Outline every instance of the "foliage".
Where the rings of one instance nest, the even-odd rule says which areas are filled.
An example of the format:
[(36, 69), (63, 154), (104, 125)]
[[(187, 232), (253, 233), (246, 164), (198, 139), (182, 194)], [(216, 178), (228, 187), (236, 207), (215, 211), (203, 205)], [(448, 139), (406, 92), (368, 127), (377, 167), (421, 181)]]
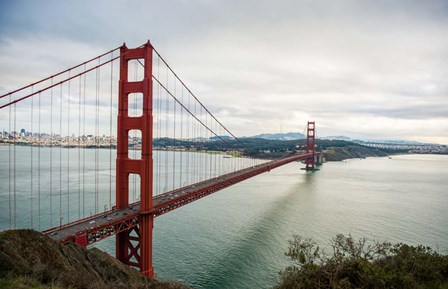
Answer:
[(340, 234), (331, 240), (332, 254), (328, 255), (321, 251), (319, 247), (313, 240), (295, 236), (289, 242), (289, 249), (285, 254), (295, 263), (279, 273), (280, 282), (274, 289), (329, 288), (339, 289), (360, 288), (383, 289), (387, 288), (403, 289), (420, 288), (448, 288), (448, 256), (439, 254), (428, 247), (420, 246), (410, 246), (402, 243), (393, 245), (389, 243), (376, 241), (368, 242), (365, 238), (356, 240), (350, 235), (346, 237)]
[(73, 244), (63, 245), (58, 243), (41, 233), (31, 230), (7, 230), (0, 233), (0, 288), (39, 288), (44, 289), (49, 288), (60, 289), (64, 288), (81, 289), (104, 289), (108, 288), (145, 289), (183, 289), (188, 287), (175, 282), (160, 282), (143, 277), (139, 272), (123, 264), (109, 255), (95, 248), (89, 250), (83, 247)]

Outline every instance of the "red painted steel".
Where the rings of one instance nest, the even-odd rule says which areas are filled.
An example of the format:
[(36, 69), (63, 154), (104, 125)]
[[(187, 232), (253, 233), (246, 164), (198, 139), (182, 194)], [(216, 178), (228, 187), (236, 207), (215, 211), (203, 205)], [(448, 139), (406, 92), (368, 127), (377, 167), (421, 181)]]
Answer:
[[(117, 48), (111, 50), (98, 56), (86, 61), (82, 63), (65, 70), (58, 73), (45, 78), (38, 81), (25, 86), (0, 96), (0, 99), (7, 96), (14, 94), (25, 89), (29, 88), (46, 81), (56, 77), (73, 70), (87, 64), (96, 60), (100, 59), (100, 58), (112, 53), (119, 49), (121, 47), (117, 47)], [(109, 63), (114, 60), (114, 59), (107, 62), (108, 63)], [(93, 68), (95, 69), (100, 66), (97, 66)], [(58, 83), (54, 85), (58, 85), (61, 83)], [(35, 92), (38, 93), (42, 91), (40, 91)], [(78, 76), (73, 76), (76, 77)]]
[[(216, 192), (262, 173), (268, 172), (273, 169), (291, 162), (305, 160), (313, 154), (301, 153), (244, 169), (194, 184), (153, 197), (153, 209), (146, 213), (154, 218), (159, 216)], [(47, 230), (43, 232), (58, 242), (64, 243), (75, 242), (78, 235), (83, 234), (87, 234), (88, 245), (113, 235), (117, 235), (123, 232), (127, 233), (140, 224), (142, 214), (140, 211), (140, 202), (136, 202), (124, 208), (105, 212), (85, 219), (67, 224)], [(132, 252), (130, 247), (127, 248)]]
[[(153, 197), (153, 79), (152, 70), (154, 49), (149, 41), (140, 47), (128, 49), (125, 44), (120, 47), (120, 55), (88, 69), (76, 75), (70, 76), (63, 80), (3, 105), (0, 109), (13, 104), (62, 84), (103, 66), (119, 58), (120, 62), (120, 74), (118, 98), (117, 136), (116, 181), (116, 208), (112, 210), (50, 229), (43, 232), (53, 239), (63, 243), (73, 242), (83, 247), (116, 234), (116, 258), (127, 265), (139, 268), (142, 274), (150, 278), (155, 277), (152, 261), (152, 239), (154, 218), (235, 184), (270, 170), (294, 161), (305, 160), (307, 171), (315, 171), (315, 157), (320, 154), (315, 152), (315, 122), (308, 122), (307, 128), (306, 153), (298, 154), (240, 170), (181, 188)], [(141, 159), (129, 159), (128, 141), (130, 130), (139, 130), (141, 134)], [(140, 178), (140, 201), (129, 205), (129, 174), (138, 174)], [(128, 62), (131, 60), (143, 61), (144, 75), (142, 81), (128, 81)], [(131, 117), (128, 112), (129, 96), (133, 93), (142, 93), (142, 115), (137, 117)], [(0, 96), (2, 98), (45, 81), (100, 58), (114, 51), (113, 50), (77, 66), (14, 91)], [(222, 125), (208, 109), (203, 106), (206, 112), (231, 135), (239, 141), (235, 136)], [(173, 74), (177, 76), (168, 64), (158, 55)], [(171, 95), (186, 111), (190, 112), (184, 105)], [(190, 90), (186, 88), (193, 98), (202, 105)], [(198, 122), (207, 127), (200, 119), (193, 115)], [(179, 82), (186, 87), (180, 78)], [(210, 130), (216, 136), (220, 138), (216, 133)], [(164, 88), (163, 83), (158, 84)]]
[(313, 121), (309, 121), (307, 125), (307, 135), (306, 144), (307, 154), (313, 153), (312, 154), (312, 156), (306, 158), (305, 163), (306, 165), (305, 170), (308, 171), (314, 171), (315, 169), (315, 154), (316, 156), (315, 147), (315, 122)]
[[(124, 44), (120, 50), (120, 70), (119, 95), (117, 149), (116, 194), (116, 209), (123, 209), (129, 207), (129, 174), (136, 174), (140, 175), (140, 213), (138, 226), (131, 227), (117, 233), (116, 242), (116, 258), (122, 262), (131, 266), (138, 267), (143, 274), (150, 278), (155, 278), (152, 263), (152, 246), (153, 216), (146, 213), (152, 210), (153, 167), (152, 150), (152, 131), (153, 123), (152, 112), (153, 108), (152, 83), (152, 58), (153, 48), (149, 42), (142, 47), (129, 50)], [(140, 130), (142, 139), (141, 160), (129, 159), (128, 152), (128, 135), (130, 130)], [(142, 81), (132, 82), (128, 81), (128, 64), (129, 60), (142, 60), (144, 64), (144, 76)], [(142, 93), (143, 107), (142, 115), (138, 117), (130, 117), (128, 111), (128, 96), (132, 93)]]
[(86, 247), (88, 245), (87, 234), (85, 233), (80, 233), (82, 234), (77, 235), (75, 239), (75, 243), (81, 246)]

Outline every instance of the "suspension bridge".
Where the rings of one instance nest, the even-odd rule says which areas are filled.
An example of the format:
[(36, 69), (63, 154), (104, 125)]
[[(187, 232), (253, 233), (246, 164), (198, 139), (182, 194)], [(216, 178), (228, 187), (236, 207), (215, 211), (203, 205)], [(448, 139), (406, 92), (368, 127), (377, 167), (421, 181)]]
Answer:
[(146, 277), (154, 278), (152, 260), (152, 239), (154, 219), (164, 214), (257, 175), (295, 161), (304, 161), (306, 171), (314, 171), (321, 158), (320, 153), (315, 151), (315, 122), (308, 122), (306, 129), (306, 144), (304, 150), (291, 152), (278, 159), (267, 161), (250, 157), (243, 139), (236, 137), (193, 93), (154, 47), (149, 42), (132, 50), (123, 45), (66, 70), (0, 96), (0, 124), (4, 127), (0, 137), (0, 156), (5, 169), (2, 175), (2, 203), (9, 207), (1, 212), (1, 229), (34, 228), (62, 243), (74, 242), (84, 247), (111, 236), (116, 236), (116, 258), (127, 265), (138, 268)]

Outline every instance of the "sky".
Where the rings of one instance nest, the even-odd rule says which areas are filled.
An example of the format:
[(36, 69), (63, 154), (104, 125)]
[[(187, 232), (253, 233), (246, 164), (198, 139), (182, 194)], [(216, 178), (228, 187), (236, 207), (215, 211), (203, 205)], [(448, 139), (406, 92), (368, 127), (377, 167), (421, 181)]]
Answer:
[(448, 144), (448, 0), (368, 0), (293, 0), (259, 1), (237, 0), (114, 1), (0, 0), (0, 93), (2, 94), (72, 66), (125, 43), (130, 47), (140, 46), (149, 39), (199, 99), (237, 136), (248, 136), (263, 133), (290, 132), (302, 132), (307, 120), (316, 121), (317, 136), (345, 135), (353, 138), (407, 140)]

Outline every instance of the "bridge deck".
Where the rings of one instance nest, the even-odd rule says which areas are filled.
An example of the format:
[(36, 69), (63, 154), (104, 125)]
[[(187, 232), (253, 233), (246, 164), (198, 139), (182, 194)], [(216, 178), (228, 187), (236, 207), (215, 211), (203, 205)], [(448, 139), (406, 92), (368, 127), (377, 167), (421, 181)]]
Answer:
[(74, 242), (83, 245), (91, 244), (107, 237), (136, 226), (139, 222), (139, 218), (141, 214), (151, 214), (156, 217), (225, 188), (252, 177), (278, 167), (294, 161), (303, 160), (313, 155), (312, 153), (302, 153), (250, 167), (181, 188), (153, 197), (153, 209), (148, 212), (140, 212), (140, 206), (139, 202), (131, 204), (127, 208), (111, 210), (96, 215), (47, 230), (43, 232), (55, 240), (63, 243)]

